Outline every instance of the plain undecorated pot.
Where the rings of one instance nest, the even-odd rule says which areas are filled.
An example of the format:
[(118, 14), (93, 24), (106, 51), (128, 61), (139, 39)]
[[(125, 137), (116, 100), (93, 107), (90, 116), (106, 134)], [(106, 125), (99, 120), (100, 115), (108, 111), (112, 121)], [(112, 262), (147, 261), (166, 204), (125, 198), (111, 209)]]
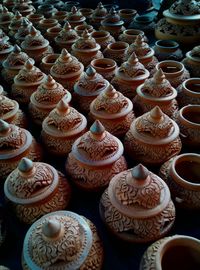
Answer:
[(191, 104), (195, 105), (200, 105), (200, 78), (191, 78), (186, 80), (177, 88), (178, 94), (177, 99), (180, 107), (187, 106), (185, 105)]

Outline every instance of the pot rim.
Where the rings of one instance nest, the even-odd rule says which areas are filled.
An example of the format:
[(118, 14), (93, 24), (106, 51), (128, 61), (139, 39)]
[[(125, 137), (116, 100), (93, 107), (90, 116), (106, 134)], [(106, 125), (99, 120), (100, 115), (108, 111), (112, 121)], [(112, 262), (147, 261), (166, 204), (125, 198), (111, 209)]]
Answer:
[[(129, 44), (126, 42), (121, 41), (118, 41), (108, 44), (107, 49), (114, 51), (120, 51), (125, 50), (129, 48)], [(125, 48), (116, 49), (114, 48), (113, 50), (113, 46), (117, 46), (120, 45), (124, 47)]]
[[(99, 70), (106, 72), (108, 71), (109, 73), (109, 70), (113, 70), (113, 69), (117, 68), (117, 64), (113, 59), (109, 58), (103, 58), (99, 59), (95, 59), (91, 61), (91, 66), (93, 66), (96, 70), (96, 66)], [(107, 68), (99, 67), (98, 66), (98, 62), (104, 62), (104, 63), (106, 62), (111, 64), (112, 66)]]
[(191, 121), (187, 119), (184, 115), (185, 112), (188, 111), (192, 112), (199, 111), (199, 115), (200, 113), (200, 105), (188, 105), (184, 106), (184, 107), (180, 109), (179, 114), (179, 116), (181, 120), (181, 123), (183, 120), (183, 122), (192, 126), (193, 127), (195, 127), (200, 128), (200, 123), (196, 123)]
[(190, 83), (191, 84), (197, 82), (199, 82), (200, 85), (200, 78), (196, 77), (194, 78), (190, 78), (186, 80), (182, 83), (183, 90), (187, 90), (187, 92), (188, 92), (195, 95), (195, 96), (199, 96), (200, 98), (200, 90), (199, 92), (193, 91), (190, 89), (189, 89), (187, 85)]
[(178, 76), (184, 72), (184, 65), (180, 62), (173, 60), (164, 60), (156, 64), (156, 70), (160, 70), (159, 69), (164, 67), (162, 66), (167, 66), (167, 64), (170, 64), (170, 66), (179, 68), (179, 70), (175, 72), (169, 73), (163, 71), (164, 74), (167, 78), (169, 75), (173, 75), (173, 77), (174, 77)]
[[(174, 40), (170, 39), (168, 40), (157, 40), (155, 43), (155, 45), (161, 48), (163, 48), (166, 49), (164, 48), (171, 49), (177, 49), (179, 48), (179, 44)], [(171, 44), (169, 43), (173, 44), (170, 46), (162, 45), (162, 43), (166, 43)]]

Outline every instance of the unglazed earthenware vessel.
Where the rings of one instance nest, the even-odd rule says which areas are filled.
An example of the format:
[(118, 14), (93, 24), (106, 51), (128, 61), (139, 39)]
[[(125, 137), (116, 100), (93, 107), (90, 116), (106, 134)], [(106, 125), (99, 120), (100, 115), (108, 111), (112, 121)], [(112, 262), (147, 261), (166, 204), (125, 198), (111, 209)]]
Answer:
[(94, 191), (102, 189), (108, 185), (112, 177), (122, 171), (126, 170), (127, 168), (126, 160), (123, 156), (123, 146), (120, 140), (112, 135), (108, 132), (104, 128), (100, 121), (96, 120), (88, 132), (87, 132), (78, 139), (75, 142), (72, 147), (72, 151), (69, 153), (68, 158), (66, 164), (66, 169), (67, 173), (75, 184), (80, 188), (90, 191)]
[(19, 11), (22, 15), (24, 17), (30, 14), (35, 12), (36, 11), (33, 5), (30, 4), (23, 0), (18, 0), (14, 2), (16, 3), (15, 4), (13, 8), (12, 9), (13, 12)]
[(88, 32), (88, 33), (92, 34), (94, 30), (93, 26), (92, 25), (84, 24), (83, 25), (79, 25), (74, 28), (74, 29), (77, 33), (80, 37), (86, 29)]
[(17, 31), (19, 27), (20, 27), (23, 20), (23, 18), (22, 14), (18, 11), (16, 11), (14, 16), (11, 21), (8, 27), (9, 30), (8, 34), (11, 38), (13, 41), (13, 38)]
[[(93, 223), (84, 217), (72, 212), (66, 211), (57, 211), (52, 213), (51, 213), (44, 216), (35, 222), (29, 229), (25, 237), (23, 246), (22, 263), (23, 270), (43, 269), (47, 268), (75, 269), (90, 269), (101, 270), (103, 262), (103, 248), (95, 227)], [(62, 257), (62, 260), (57, 259)]]
[(165, 114), (162, 112), (158, 106), (156, 106), (150, 111), (137, 118), (132, 122), (130, 129), (126, 134), (124, 143), (125, 149), (127, 153), (132, 159), (147, 165), (158, 166), (162, 164), (169, 159), (174, 156), (178, 154), (181, 150), (181, 141), (179, 137), (179, 128), (177, 124)]
[(111, 35), (108, 31), (104, 31), (103, 30), (99, 31), (93, 31), (91, 35), (101, 47), (101, 51), (102, 51), (110, 44), (115, 42), (115, 40), (113, 36), (111, 36)]
[(33, 13), (35, 14), (30, 14), (26, 16), (30, 22), (32, 22), (35, 27), (37, 27), (38, 24), (40, 20), (44, 19), (44, 17), (43, 13), (39, 14), (40, 13)]
[(118, 39), (121, 41), (126, 42), (130, 45), (130, 44), (134, 43), (136, 39), (139, 34), (143, 36), (145, 42), (148, 42), (148, 40), (146, 36), (145, 36), (143, 31), (136, 29), (126, 29), (128, 30), (124, 30), (122, 34), (120, 35)]
[(107, 80), (110, 82), (112, 82), (111, 81), (115, 75), (115, 73), (117, 69), (117, 64), (113, 59), (107, 58), (102, 58), (100, 59), (95, 59), (91, 61), (91, 66), (100, 74)]
[(120, 173), (112, 178), (109, 184), (109, 186), (103, 194), (100, 201), (100, 214), (102, 219), (110, 231), (120, 238), (126, 241), (140, 243), (154, 241), (164, 236), (171, 228), (175, 220), (175, 208), (171, 198), (169, 188), (163, 180), (155, 174), (151, 172), (141, 164), (140, 164), (133, 168)]
[(53, 15), (52, 14), (56, 12), (57, 10), (53, 5), (49, 4), (44, 4), (42, 3), (37, 9), (37, 13), (42, 14), (43, 14), (45, 18), (49, 18)]
[(53, 54), (49, 54), (43, 57), (39, 66), (42, 71), (46, 74), (48, 75), (50, 72), (51, 67), (53, 66), (60, 55), (61, 54), (55, 53), (51, 53)]
[(62, 10), (58, 10), (60, 11), (57, 11), (53, 13), (51, 18), (56, 19), (62, 26), (66, 20), (68, 12), (67, 14), (67, 11)]
[(2, 11), (0, 14), (0, 28), (4, 31), (6, 32), (4, 33), (8, 33), (9, 30), (8, 27), (11, 21), (14, 16), (14, 14), (12, 12), (8, 11), (8, 10), (4, 5)]
[(9, 42), (3, 39), (0, 39), (0, 67), (1, 69), (2, 65), (3, 62), (13, 50), (14, 48)]
[(125, 8), (127, 9), (120, 9), (118, 12), (121, 19), (122, 20), (123, 20), (125, 28), (126, 27), (128, 27), (131, 22), (132, 21), (134, 17), (138, 15), (137, 12), (137, 10), (133, 9)]
[(64, 10), (65, 10), (69, 12), (70, 12), (73, 6), (74, 6), (78, 9), (80, 6), (80, 5), (79, 1), (65, 1)]
[(107, 58), (113, 59), (118, 65), (120, 65), (125, 61), (129, 46), (129, 44), (125, 42), (119, 41), (116, 42), (108, 44), (104, 51), (103, 50), (103, 55)]
[(7, 199), (10, 203), (16, 215), (20, 221), (30, 224), (42, 216), (48, 213), (64, 209), (68, 206), (69, 201), (71, 194), (71, 190), (66, 178), (65, 178), (63, 174), (50, 165), (46, 163), (38, 162), (33, 162), (27, 158), (23, 158), (19, 163), (17, 168), (13, 170), (6, 180), (4, 184), (4, 192)]
[(69, 12), (67, 18), (66, 18), (72, 27), (73, 28), (79, 25), (85, 24), (85, 21), (86, 19), (78, 9), (74, 6), (71, 8), (71, 12)]
[(41, 31), (42, 34), (45, 34), (48, 29), (54, 27), (58, 27), (61, 25), (58, 22), (58, 20), (51, 18), (46, 18), (48, 19), (43, 19), (39, 21), (37, 28), (37, 29)]
[(200, 78), (191, 78), (186, 80), (178, 87), (177, 92), (178, 90), (178, 94), (177, 98), (179, 106), (181, 107), (185, 106), (189, 104), (200, 105)]
[(84, 17), (86, 18), (86, 22), (89, 23), (90, 19), (91, 19), (94, 12), (94, 10), (90, 8), (81, 8), (80, 7), (79, 12), (81, 12)]
[(155, 54), (155, 55), (159, 61), (168, 60), (173, 60), (178, 61), (182, 60), (183, 56), (181, 49), (180, 50), (179, 45), (176, 41), (172, 40), (157, 40), (155, 43), (155, 45), (153, 47)]
[(32, 24), (27, 18), (23, 18), (22, 22), (21, 23), (20, 27), (18, 27), (16, 32), (14, 36), (15, 42), (17, 44), (20, 46), (23, 41), (24, 41), (26, 36), (30, 33), (30, 28), (32, 25)]
[(108, 13), (107, 9), (105, 8), (101, 2), (99, 2), (96, 9), (94, 11), (92, 15), (92, 19), (91, 17), (90, 22), (94, 27), (96, 29), (98, 29), (101, 25), (101, 21), (105, 18)]
[(196, 77), (200, 77), (200, 46), (196, 46), (190, 51), (186, 53), (186, 58), (184, 58), (182, 62), (183, 62), (184, 66), (188, 69), (191, 75), (191, 76)]
[(7, 96), (7, 92), (3, 90), (5, 89), (0, 85), (0, 95), (2, 95)]

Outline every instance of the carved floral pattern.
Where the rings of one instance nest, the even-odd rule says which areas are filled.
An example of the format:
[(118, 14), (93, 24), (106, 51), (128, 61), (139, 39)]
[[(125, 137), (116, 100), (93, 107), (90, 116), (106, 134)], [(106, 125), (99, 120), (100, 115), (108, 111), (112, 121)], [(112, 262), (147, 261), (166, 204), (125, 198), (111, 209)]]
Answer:
[(15, 107), (15, 103), (13, 102), (14, 101), (6, 97), (1, 95), (0, 98), (0, 118), (1, 118), (6, 114), (12, 111), (12, 109), (13, 111)]
[(200, 3), (194, 0), (191, 1), (187, 0), (179, 0), (172, 4), (170, 8), (169, 7), (169, 12), (176, 15), (187, 16), (195, 15), (199, 15), (200, 11)]
[(53, 66), (52, 65), (51, 71), (57, 75), (65, 75), (65, 74), (69, 75), (71, 73), (73, 77), (73, 73), (75, 73), (81, 70), (82, 67), (80, 63), (77, 59), (76, 57), (70, 56), (69, 60), (65, 61), (66, 62), (61, 62), (59, 58), (58, 58)]

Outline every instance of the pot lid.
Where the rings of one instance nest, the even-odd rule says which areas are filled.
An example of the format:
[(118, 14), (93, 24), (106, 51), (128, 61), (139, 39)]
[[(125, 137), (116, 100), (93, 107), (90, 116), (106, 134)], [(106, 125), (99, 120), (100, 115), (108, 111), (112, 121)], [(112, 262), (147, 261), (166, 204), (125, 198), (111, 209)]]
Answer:
[(49, 196), (56, 189), (59, 182), (58, 172), (50, 165), (45, 163), (39, 162), (33, 162), (27, 158), (22, 158), (18, 165), (16, 169), (12, 171), (10, 175), (8, 176), (4, 185), (4, 191), (7, 198), (11, 201), (18, 204), (31, 204), (43, 200)]
[(68, 21), (67, 20), (63, 27), (63, 29), (59, 32), (57, 37), (55, 39), (56, 42), (59, 43), (69, 43), (69, 42), (71, 43), (77, 41), (79, 37), (76, 31), (73, 29), (72, 28)]
[(16, 70), (23, 68), (23, 67), (25, 63), (29, 58), (29, 57), (26, 53), (21, 51), (21, 48), (17, 45), (15, 43), (13, 50), (3, 62), (2, 64), (4, 68), (9, 69), (18, 69)]
[(23, 17), (19, 11), (16, 11), (14, 16), (11, 21), (8, 28), (11, 30), (14, 29), (18, 29), (20, 26), (22, 22), (23, 18)]
[(103, 78), (103, 76), (96, 72), (96, 71), (93, 67), (89, 66), (86, 71), (86, 72), (83, 73), (79, 80), (75, 85), (74, 87), (74, 91), (78, 94), (82, 96), (96, 96), (108, 87), (109, 83), (106, 79)]
[(133, 168), (122, 172), (112, 178), (109, 185), (108, 190), (108, 195), (112, 205), (116, 208), (123, 214), (132, 218), (147, 218), (159, 214), (166, 208), (169, 203), (170, 199), (170, 192), (168, 187), (164, 181), (159, 177), (155, 174), (151, 172), (145, 167), (141, 163)]
[(101, 2), (99, 2), (96, 9), (94, 11), (92, 17), (95, 17), (93, 18), (97, 17), (104, 18), (108, 13), (107, 9), (105, 8)]
[(82, 264), (84, 263), (88, 256), (92, 246), (93, 240), (92, 232), (86, 220), (81, 216), (69, 211), (57, 211), (44, 216), (35, 222), (29, 229), (25, 237), (23, 248), (23, 256), (26, 263), (30, 269), (38, 270), (55, 268), (56, 269), (74, 270), (81, 269)]
[(100, 45), (96, 43), (96, 40), (91, 36), (91, 32), (90, 34), (87, 29), (85, 29), (82, 34), (82, 35), (72, 46), (72, 50), (74, 50), (84, 52), (96, 51), (100, 49)]
[(151, 145), (165, 144), (169, 143), (175, 139), (179, 136), (179, 128), (177, 124), (170, 118), (165, 114), (162, 111), (159, 106), (156, 106), (150, 111), (135, 119), (131, 125), (130, 130), (134, 137), (138, 140)]
[(84, 134), (79, 138), (75, 141), (72, 147), (72, 153), (76, 159), (84, 164), (92, 166), (103, 166), (111, 164), (120, 158), (123, 154), (124, 149), (122, 144), (120, 140), (116, 137), (111, 134), (107, 131), (106, 131), (104, 127), (99, 120), (96, 120), (91, 127), (89, 131)]
[(169, 13), (174, 14), (172, 15), (184, 16), (199, 15), (200, 17), (200, 3), (198, 1), (192, 0), (178, 0), (180, 1), (175, 1), (175, 3), (173, 3), (169, 9)]
[(8, 10), (4, 5), (0, 14), (0, 24), (5, 24), (12, 20), (12, 19), (14, 16), (14, 14), (12, 12), (8, 11)]
[(70, 23), (83, 22), (87, 19), (82, 15), (82, 13), (75, 7), (77, 6), (73, 6), (71, 9), (71, 12), (68, 13), (67, 19)]
[(19, 103), (18, 105), (17, 101), (11, 99), (5, 96), (1, 95), (0, 96), (0, 119), (5, 120), (5, 121), (10, 118), (14, 116), (15, 116), (19, 109)]
[(21, 25), (18, 30), (16, 34), (15, 35), (15, 39), (24, 40), (26, 36), (30, 33), (30, 27), (32, 26), (32, 22), (30, 22), (27, 18), (23, 18), (22, 23), (21, 21)]
[(36, 91), (31, 95), (30, 99), (33, 104), (37, 106), (46, 109), (44, 108), (48, 108), (48, 109), (52, 107), (52, 109), (55, 108), (56, 104), (65, 96), (67, 104), (68, 103), (71, 101), (71, 93), (65, 89), (64, 88), (61, 84), (57, 83), (52, 77), (51, 75), (48, 75), (43, 83), (39, 85)]
[(13, 49), (14, 48), (8, 41), (4, 39), (0, 39), (0, 54), (5, 54), (10, 53)]
[(139, 59), (144, 59), (150, 57), (154, 55), (154, 53), (153, 49), (149, 47), (149, 45), (145, 42), (144, 41), (144, 35), (140, 34), (139, 34), (136, 39), (134, 43), (131, 44), (128, 50), (129, 53), (129, 51), (133, 52), (133, 50)]
[(42, 125), (43, 129), (47, 133), (53, 136), (60, 137), (68, 137), (73, 136), (81, 132), (85, 129), (87, 125), (87, 121), (84, 115), (80, 114), (77, 110), (72, 107), (70, 107), (65, 97), (59, 101), (55, 109), (52, 110), (49, 114), (44, 120)]
[(132, 111), (133, 107), (131, 100), (126, 97), (121, 93), (115, 90), (113, 86), (110, 84), (108, 88), (98, 95), (96, 99), (91, 103), (90, 107), (90, 111), (95, 117), (100, 118), (98, 117), (105, 119), (114, 119), (122, 117), (126, 115), (130, 112)]
[(101, 25), (104, 26), (122, 26), (124, 23), (124, 21), (122, 21), (120, 16), (117, 12), (114, 7), (112, 7), (109, 12), (105, 19), (101, 21)]
[(68, 78), (78, 75), (83, 72), (84, 68), (83, 64), (79, 62), (77, 58), (68, 53), (69, 52), (65, 49), (62, 49), (60, 56), (58, 58), (52, 67), (51, 66), (50, 74), (54, 77), (58, 76), (58, 77), (67, 79)]
[(13, 158), (21, 154), (29, 148), (32, 143), (32, 136), (29, 131), (26, 130), (15, 125), (10, 124), (1, 119), (0, 120), (0, 160), (7, 160), (11, 158)]

